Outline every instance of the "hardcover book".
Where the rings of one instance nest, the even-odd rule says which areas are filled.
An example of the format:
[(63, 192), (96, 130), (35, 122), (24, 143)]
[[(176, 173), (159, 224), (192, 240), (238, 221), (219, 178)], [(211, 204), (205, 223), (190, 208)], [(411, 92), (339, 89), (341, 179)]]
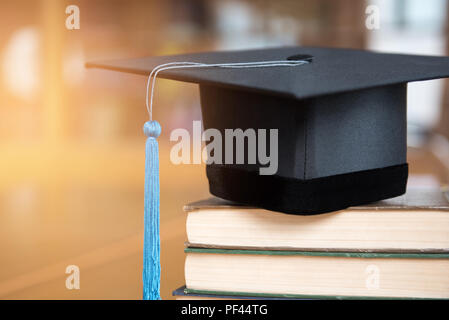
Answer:
[(383, 253), (312, 252), (294, 251), (274, 251), (186, 248), (185, 274), (187, 293), (212, 294), (226, 296), (303, 298), (338, 299), (369, 298), (388, 298), (449, 299), (449, 254), (427, 253), (403, 253), (399, 254)]
[(449, 212), (448, 193), (439, 189), (409, 189), (405, 195), (374, 203), (325, 214), (309, 216), (284, 214), (263, 209), (241, 205), (217, 198), (211, 198), (186, 205), (184, 209), (187, 213), (186, 229), (189, 247), (235, 249), (352, 252), (395, 252), (442, 253), (449, 252)]

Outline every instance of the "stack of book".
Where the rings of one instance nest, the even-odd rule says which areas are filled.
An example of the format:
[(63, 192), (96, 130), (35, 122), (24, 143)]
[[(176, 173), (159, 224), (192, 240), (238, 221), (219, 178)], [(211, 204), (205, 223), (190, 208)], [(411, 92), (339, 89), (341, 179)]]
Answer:
[(335, 298), (339, 299), (364, 298), (449, 298), (449, 212), (448, 193), (437, 189), (411, 189), (403, 196), (375, 203), (321, 215), (306, 216), (286, 214), (240, 205), (216, 198), (212, 198), (188, 204), (183, 208), (187, 213), (187, 235), (185, 271), (186, 286), (173, 292), (178, 299), (261, 298), (274, 299)]

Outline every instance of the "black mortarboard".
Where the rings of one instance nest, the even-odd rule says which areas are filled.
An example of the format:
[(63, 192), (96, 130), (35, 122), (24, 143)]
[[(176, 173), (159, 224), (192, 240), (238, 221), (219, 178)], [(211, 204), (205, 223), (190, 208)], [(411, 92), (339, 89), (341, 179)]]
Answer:
[(260, 164), (207, 164), (207, 173), (211, 193), (222, 198), (282, 212), (298, 214), (312, 214), (332, 211), (401, 195), (405, 192), (408, 173), (406, 157), (406, 102), (407, 82), (449, 77), (449, 57), (440, 57), (376, 53), (359, 50), (299, 47), (284, 47), (271, 49), (205, 53), (143, 58), (93, 63), (87, 66), (147, 75), (158, 65), (170, 62), (228, 63), (301, 59), (310, 62), (301, 66), (239, 69), (229, 68), (192, 68), (169, 70), (159, 73), (162, 78), (199, 83), (204, 127), (218, 129), (224, 134), (224, 129), (278, 129), (278, 169), (276, 175), (259, 175)]

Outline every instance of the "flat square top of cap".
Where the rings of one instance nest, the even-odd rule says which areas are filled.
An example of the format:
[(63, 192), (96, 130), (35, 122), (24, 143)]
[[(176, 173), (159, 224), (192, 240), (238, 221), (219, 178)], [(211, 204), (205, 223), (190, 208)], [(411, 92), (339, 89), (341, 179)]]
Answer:
[(449, 57), (426, 56), (378, 53), (362, 50), (306, 47), (282, 47), (267, 49), (236, 51), (213, 52), (117, 60), (87, 63), (86, 67), (94, 67), (145, 75), (149, 75), (152, 69), (158, 65), (170, 62), (227, 63), (284, 60), (296, 55), (311, 55), (313, 60), (309, 63), (297, 66), (288, 66), (240, 69), (228, 68), (196, 68), (161, 71), (158, 77), (196, 83), (214, 85), (219, 86), (292, 97), (300, 99), (387, 85), (449, 77)]

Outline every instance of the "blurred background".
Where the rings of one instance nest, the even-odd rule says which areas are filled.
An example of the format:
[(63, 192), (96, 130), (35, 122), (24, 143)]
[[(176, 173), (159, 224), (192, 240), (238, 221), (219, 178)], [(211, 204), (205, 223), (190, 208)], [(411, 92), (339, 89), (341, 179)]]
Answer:
[[(242, 49), (286, 45), (298, 45), (361, 48), (390, 52), (448, 55), (448, 3), (444, 0), (373, 0), (369, 1), (325, 0), (308, 1), (302, 0), (176, 0), (154, 1), (132, 0), (14, 0), (0, 3), (0, 299), (141, 299), (141, 279), (143, 223), (144, 144), (142, 126), (147, 118), (144, 102), (146, 77), (84, 68), (85, 61), (214, 50)], [(162, 298), (171, 299), (171, 291), (184, 284), (184, 266), (185, 216), (182, 211), (183, 204), (209, 196), (204, 165), (172, 165), (169, 159), (171, 129), (182, 127), (191, 130), (192, 121), (201, 119), (197, 86), (173, 81), (159, 80), (155, 100), (154, 117), (164, 126), (160, 142), (162, 273)], [(449, 84), (444, 79), (410, 84), (408, 102), (410, 184), (434, 186), (448, 183), (449, 176)], [(66, 267), (73, 264), (80, 266), (80, 290), (69, 290), (65, 287)], [(80, 10), (80, 30), (68, 30), (65, 25), (67, 5), (77, 5)], [(368, 5), (376, 5), (380, 20), (379, 28), (366, 28)]]

